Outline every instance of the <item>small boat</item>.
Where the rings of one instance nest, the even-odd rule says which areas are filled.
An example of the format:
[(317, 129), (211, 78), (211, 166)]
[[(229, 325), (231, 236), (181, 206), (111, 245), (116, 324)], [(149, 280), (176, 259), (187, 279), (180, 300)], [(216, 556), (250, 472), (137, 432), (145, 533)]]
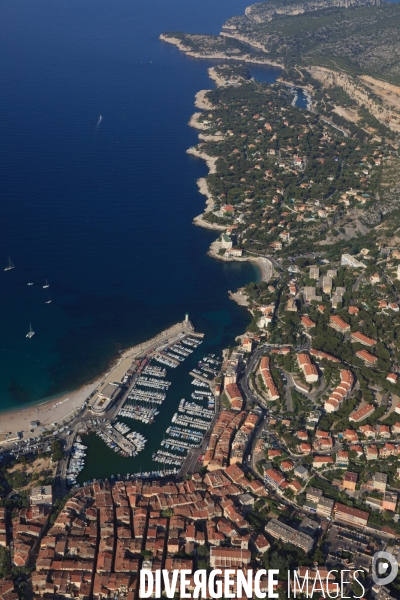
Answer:
[(47, 279), (46, 278), (45, 285), (43, 285), (43, 289), (45, 289), (49, 288), (49, 284)]
[(31, 282), (27, 283), (28, 286), (32, 286), (33, 284), (33, 282)]
[(4, 271), (8, 271), (14, 269), (15, 267), (13, 263), (9, 257), (8, 258), (8, 265), (4, 270)]
[(31, 324), (30, 323), (30, 328), (28, 333), (26, 335), (27, 338), (32, 338), (35, 334), (35, 333), (32, 328)]
[(45, 302), (46, 304), (50, 304), (52, 301), (49, 296), (49, 299), (46, 301)]

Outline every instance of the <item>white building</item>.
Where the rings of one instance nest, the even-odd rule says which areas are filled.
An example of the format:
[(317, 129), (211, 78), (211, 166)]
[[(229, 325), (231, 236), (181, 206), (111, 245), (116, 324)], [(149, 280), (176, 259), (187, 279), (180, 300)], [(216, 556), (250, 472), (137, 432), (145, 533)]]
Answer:
[(343, 254), (341, 257), (341, 265), (344, 266), (349, 266), (353, 268), (365, 268), (366, 266), (365, 264), (359, 261), (352, 256), (348, 254)]

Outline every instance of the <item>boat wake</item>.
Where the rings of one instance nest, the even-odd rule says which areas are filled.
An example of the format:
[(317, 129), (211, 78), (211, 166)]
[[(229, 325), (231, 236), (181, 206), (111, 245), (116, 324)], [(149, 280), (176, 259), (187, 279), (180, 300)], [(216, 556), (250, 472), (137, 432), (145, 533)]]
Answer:
[(103, 119), (102, 115), (100, 115), (98, 121), (96, 125), (96, 129), (97, 131)]

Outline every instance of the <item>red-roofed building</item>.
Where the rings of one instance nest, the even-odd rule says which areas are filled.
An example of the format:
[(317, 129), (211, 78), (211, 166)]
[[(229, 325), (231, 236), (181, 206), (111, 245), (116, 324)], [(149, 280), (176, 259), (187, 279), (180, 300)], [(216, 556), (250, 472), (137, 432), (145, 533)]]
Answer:
[(344, 321), (341, 317), (340, 317), (336, 315), (330, 317), (330, 326), (341, 333), (345, 333), (350, 331), (350, 325)]
[(372, 415), (375, 411), (375, 407), (371, 405), (367, 404), (350, 414), (349, 419), (349, 421), (355, 422), (357, 423), (367, 418)]
[(263, 356), (260, 363), (260, 369), (262, 380), (266, 389), (268, 397), (272, 400), (277, 400), (279, 397), (279, 392), (276, 386), (271, 373), (270, 368), (270, 360), (269, 356)]
[(378, 358), (367, 351), (365, 350), (361, 350), (356, 352), (356, 356), (362, 360), (366, 365), (374, 365), (378, 360)]
[(316, 326), (316, 323), (309, 318), (307, 315), (301, 317), (301, 323), (306, 330), (310, 329)]
[(351, 338), (353, 342), (358, 342), (365, 346), (372, 347), (377, 343), (377, 341), (365, 335), (360, 332), (353, 332), (355, 333), (351, 333)]
[(285, 477), (278, 471), (275, 469), (270, 469), (265, 472), (265, 477), (269, 484), (270, 483), (273, 487), (277, 488), (281, 486), (285, 481)]
[(232, 410), (236, 410), (240, 411), (243, 406), (243, 398), (239, 388), (236, 383), (231, 383), (225, 386), (225, 393), (228, 400), (231, 406)]

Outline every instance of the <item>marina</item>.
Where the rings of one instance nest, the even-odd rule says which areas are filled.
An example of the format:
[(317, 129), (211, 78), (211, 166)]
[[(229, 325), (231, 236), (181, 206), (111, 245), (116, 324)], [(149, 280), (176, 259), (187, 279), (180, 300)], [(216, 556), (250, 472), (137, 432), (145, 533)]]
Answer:
[[(178, 471), (182, 468), (189, 453), (200, 447), (215, 415), (217, 405), (213, 390), (213, 381), (219, 374), (219, 362), (213, 354), (196, 356), (196, 350), (203, 341), (201, 336), (188, 335), (185, 330), (180, 333), (172, 333), (163, 345), (159, 343), (149, 348), (132, 363), (119, 372), (121, 393), (114, 402), (111, 398), (117, 385), (114, 374), (107, 384), (108, 395), (104, 401), (96, 395), (92, 403), (97, 413), (105, 410), (104, 417), (85, 420), (80, 424), (79, 433), (88, 436), (90, 447), (94, 447), (94, 438), (102, 445), (95, 444), (97, 454), (107, 456), (107, 463), (115, 463), (111, 456), (116, 457), (120, 466), (110, 472), (128, 473), (128, 477), (145, 476), (149, 472), (154, 477), (162, 477), (167, 468)], [(83, 482), (81, 471), (85, 469), (84, 448), (74, 449), (73, 470), (68, 473), (68, 484), (73, 485)], [(151, 467), (148, 459), (143, 459), (147, 469), (130, 468), (132, 459), (141, 461), (141, 454), (150, 457)], [(177, 390), (182, 389), (183, 381), (186, 397), (177, 401)], [(165, 467), (159, 471), (156, 466), (161, 463)], [(186, 361), (190, 361), (187, 370), (183, 366)], [(126, 460), (126, 467), (119, 463)], [(193, 392), (192, 383), (196, 384)], [(164, 416), (158, 421), (160, 415)]]
[[(202, 342), (202, 334), (195, 334), (199, 337), (188, 336), (185, 332), (174, 336), (164, 345), (149, 349), (145, 356), (139, 356), (131, 368), (121, 374), (121, 384), (127, 388), (110, 417), (98, 419), (88, 419), (85, 432), (93, 431), (106, 445), (110, 450), (124, 458), (134, 458), (145, 449), (147, 438), (143, 433), (131, 430), (130, 420), (140, 422), (144, 425), (152, 425), (160, 412), (161, 406), (166, 400), (173, 382), (167, 378), (167, 368), (174, 369), (192, 355), (195, 350)], [(169, 427), (161, 443), (162, 448), (153, 454), (155, 461), (178, 466), (182, 465), (182, 456), (176, 456), (173, 452), (185, 454), (191, 449), (199, 447), (208, 426), (203, 420), (199, 429), (193, 429), (190, 413), (210, 421), (214, 412), (209, 408), (214, 406), (213, 392), (204, 390), (196, 397), (200, 402), (205, 401), (209, 404), (207, 409), (193, 402), (186, 403), (185, 399), (180, 400), (179, 411), (189, 413), (189, 418), (181, 421), (181, 427), (175, 426)], [(113, 395), (118, 393), (119, 386), (115, 383), (108, 383), (105, 388), (111, 396), (96, 396), (91, 409), (97, 412), (108, 412), (111, 408)], [(82, 449), (73, 451), (80, 453), (73, 467), (80, 470), (84, 465)], [(193, 329), (186, 315), (184, 326)], [(74, 482), (74, 473), (70, 473), (69, 483)], [(161, 367), (153, 362), (161, 361), (167, 366)], [(187, 340), (187, 346), (183, 345)]]
[(72, 486), (76, 484), (76, 480), (79, 473), (83, 470), (85, 463), (86, 452), (87, 446), (83, 445), (81, 437), (78, 435), (76, 440), (72, 447), (68, 467), (66, 473), (66, 480), (68, 485)]

